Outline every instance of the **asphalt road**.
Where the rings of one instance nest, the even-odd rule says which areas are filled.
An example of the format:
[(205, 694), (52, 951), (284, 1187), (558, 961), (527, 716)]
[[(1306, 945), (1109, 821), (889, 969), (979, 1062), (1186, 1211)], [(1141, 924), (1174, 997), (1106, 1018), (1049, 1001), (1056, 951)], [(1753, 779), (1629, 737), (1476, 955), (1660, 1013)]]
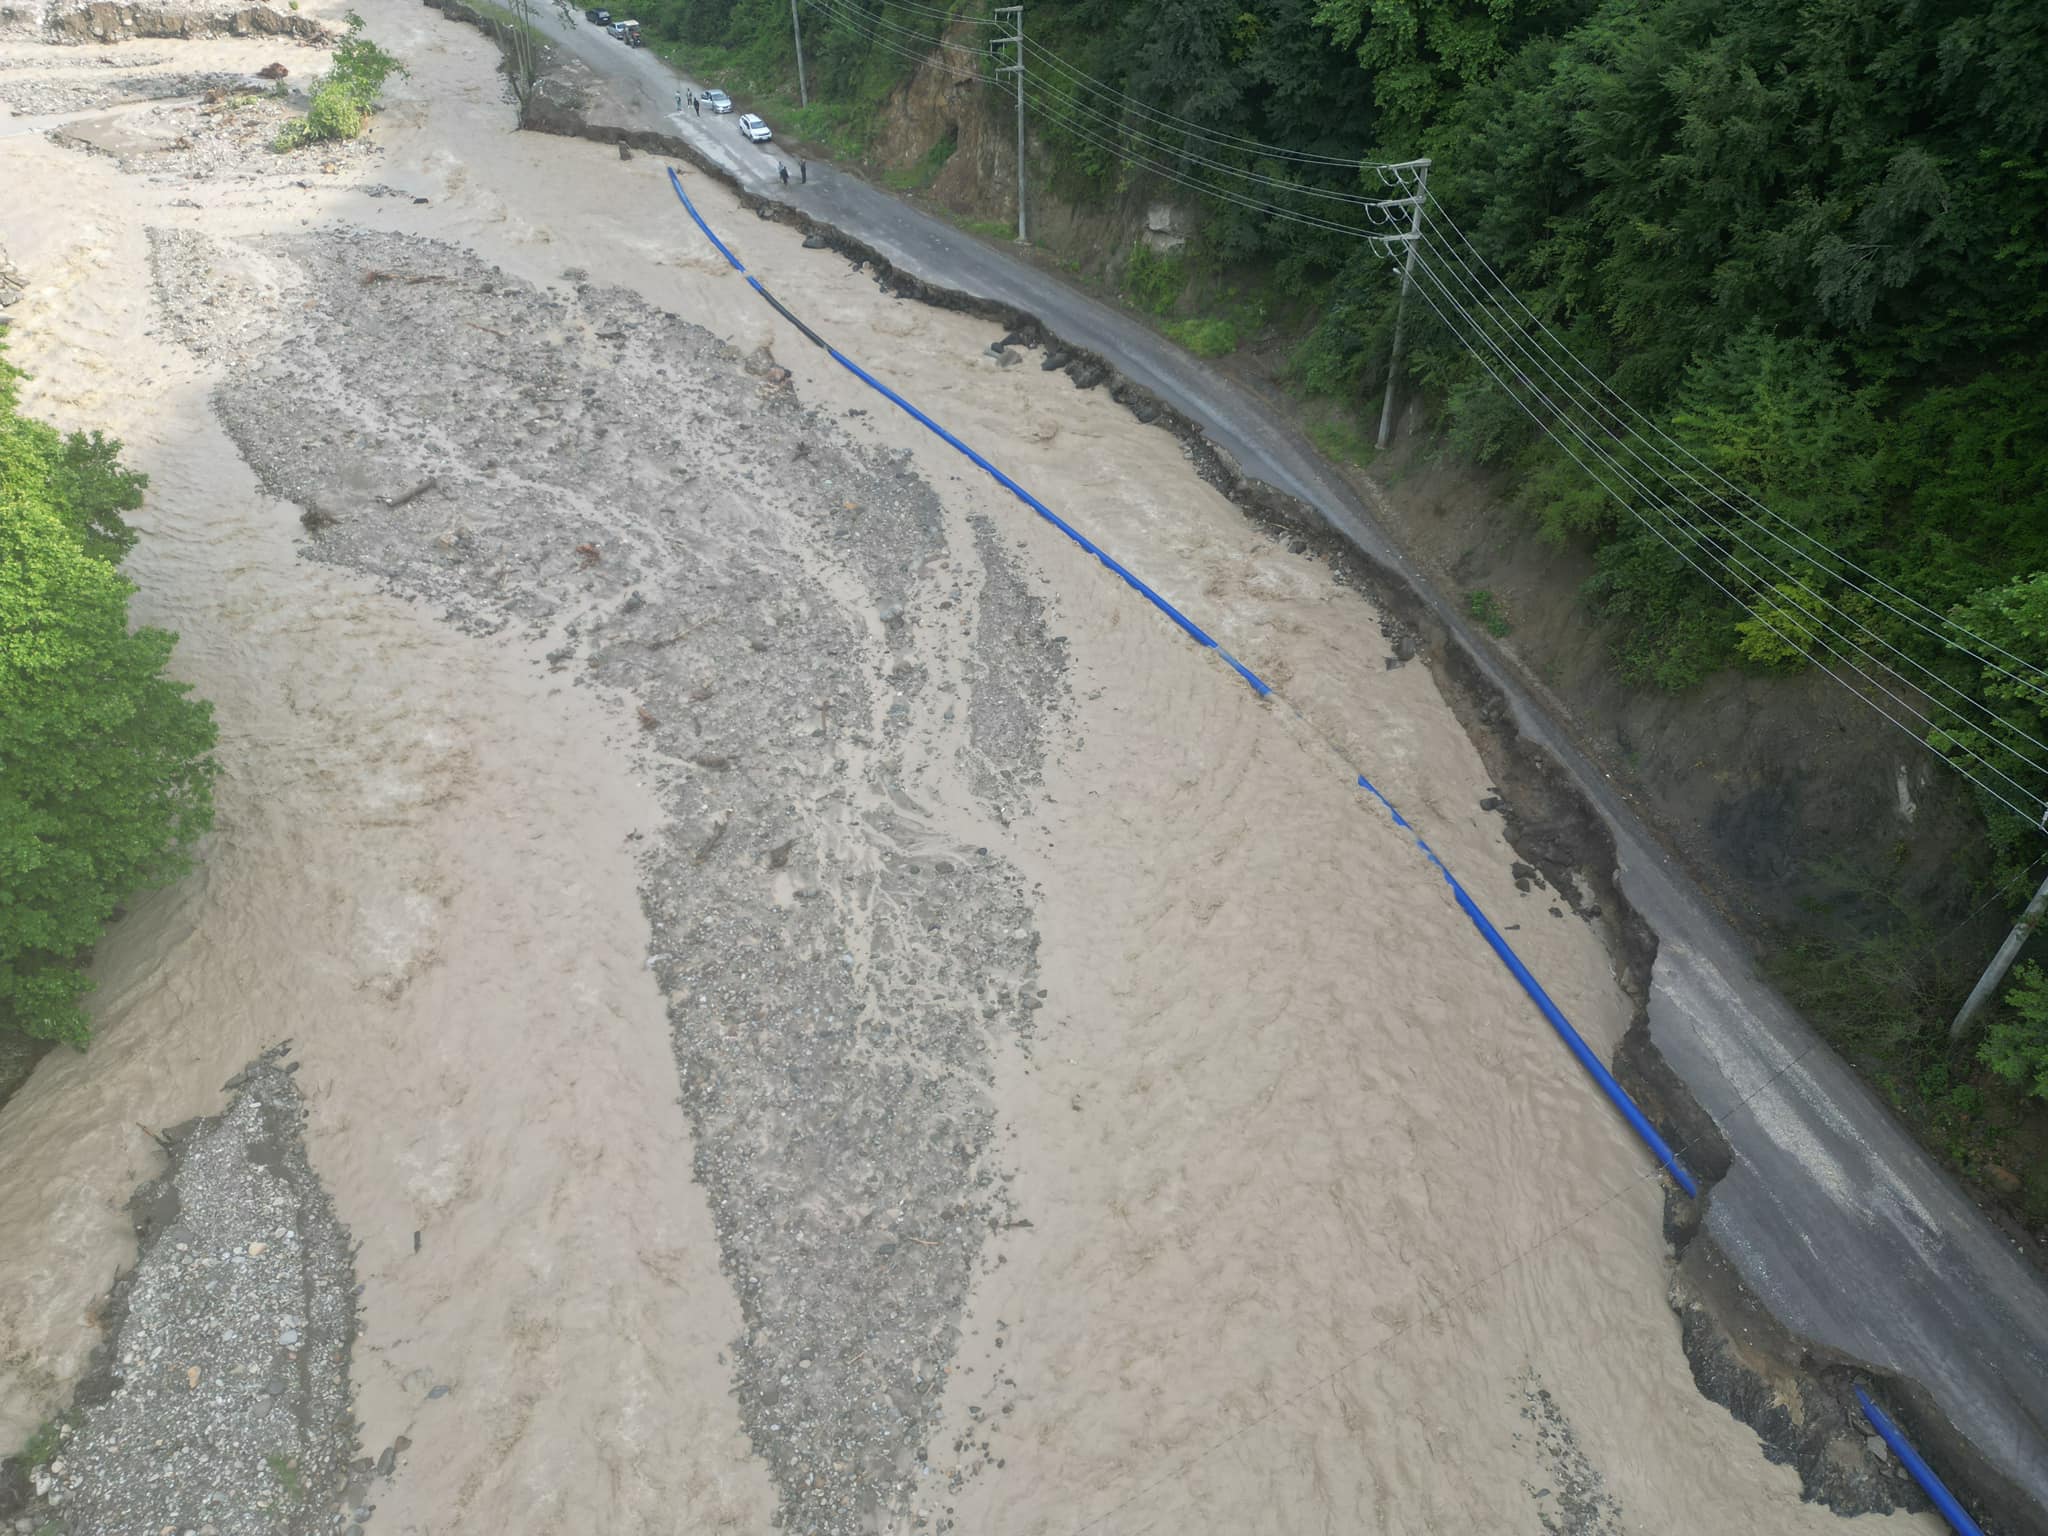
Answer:
[(675, 112), (675, 91), (705, 88), (648, 51), (626, 49), (592, 26), (563, 24), (547, 19), (567, 47), (613, 81), (636, 126), (680, 134), (725, 166), (750, 190), (789, 201), (871, 246), (920, 279), (1026, 308), (1065, 340), (1091, 348), (1195, 421), (1253, 477), (1310, 503), (1369, 556), (1403, 573), (1509, 700), (1520, 730), (1552, 751), (1602, 812), (1614, 833), (1622, 888), (1660, 937), (1649, 1020), (1654, 1044), (1728, 1136), (1736, 1161), (1711, 1195), (1706, 1226), (1756, 1294), (1793, 1333), (1833, 1354), (1920, 1382), (1955, 1427), (2036, 1503), (2048, 1531), (2048, 1285), (1935, 1162), (1913, 1142), (1881, 1102), (1756, 973), (1744, 946), (1646, 829), (1630, 805), (1385, 534), (1349, 488), (1276, 413), (1125, 314), (847, 174), (813, 162), (806, 185), (781, 186), (777, 165), (797, 166), (789, 151), (745, 142), (733, 118)]

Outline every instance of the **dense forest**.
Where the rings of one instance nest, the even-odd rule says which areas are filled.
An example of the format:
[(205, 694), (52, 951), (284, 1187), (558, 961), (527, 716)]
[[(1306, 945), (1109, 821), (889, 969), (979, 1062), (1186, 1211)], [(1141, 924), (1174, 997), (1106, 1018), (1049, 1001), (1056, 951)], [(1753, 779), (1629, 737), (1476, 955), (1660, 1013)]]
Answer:
[[(1139, 252), (1134, 281), (1164, 299), (1193, 272), (1227, 273), (1296, 318), (1295, 383), (1367, 406), (1387, 371), (1399, 272), (1356, 199), (1390, 193), (1375, 163), (1431, 159), (1432, 262), (1484, 256), (1484, 275), (1452, 271), (1409, 308), (1409, 364), (1447, 449), (1498, 471), (1546, 531), (1594, 551), (1593, 604), (1612, 630), (1616, 666), (1639, 687), (1683, 690), (1720, 668), (1868, 667), (1881, 697), (1982, 787), (1984, 896), (2017, 911), (2048, 854), (2037, 822), (2048, 787), (2048, 8), (2025, 0), (1031, 0), (1030, 118), (1057, 196), (1083, 205), (1150, 191), (1202, 205), (1196, 246), (1168, 269)], [(814, 133), (851, 132), (917, 67), (993, 81), (987, 5), (802, 0)], [(1619, 411), (1579, 408), (1580, 448), (1567, 454), (1573, 407), (1536, 390), (1533, 407), (1495, 377), (1545, 335), (1581, 380), (1606, 381), (1691, 474), (1742, 488), (1676, 524), (1595, 480)], [(641, 19), (682, 58), (764, 83), (793, 73), (788, 0), (649, 0)], [(2048, 991), (2031, 976), (1985, 1050), (2015, 1087), (2048, 1097)], [(1948, 1072), (1934, 1017), (1952, 996), (1895, 1021), (1917, 1072)], [(1836, 956), (1835, 1004), (1850, 1015), (1885, 984), (1871, 954)], [(1469, 276), (1503, 298), (1460, 332), (1451, 299)], [(1499, 345), (1492, 368), (1471, 334), (1483, 327)]]

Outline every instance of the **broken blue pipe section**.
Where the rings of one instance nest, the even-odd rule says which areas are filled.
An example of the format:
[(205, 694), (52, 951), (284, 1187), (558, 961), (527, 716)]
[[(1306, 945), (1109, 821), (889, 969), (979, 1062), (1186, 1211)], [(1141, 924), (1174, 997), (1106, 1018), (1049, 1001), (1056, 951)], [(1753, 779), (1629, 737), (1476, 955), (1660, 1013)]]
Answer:
[(1855, 1394), (1864, 1415), (1958, 1536), (1982, 1536), (1981, 1529), (1888, 1417), (1865, 1392), (1861, 1386), (1856, 1386)]
[(673, 188), (689, 215), (710, 242), (735, 270), (745, 276), (745, 268), (710, 227), (681, 188), (680, 181), (674, 168), (670, 167), (667, 172)]
[[(676, 195), (706, 238), (755, 291), (843, 368), (928, 429), (1133, 588), (1198, 644), (1216, 651), (1260, 697), (1270, 694), (1270, 687), (1169, 602), (974, 449), (822, 339), (769, 293), (715, 234), (683, 190), (673, 167), (667, 171)], [(1464, 912), (1595, 1081), (1689, 1197), (1699, 1196), (1695, 1181), (1651, 1123), (1573, 1027), (1485, 915), (1419, 835), (1415, 843), (1443, 876)], [(1399, 826), (1413, 835), (1413, 828), (1362, 774), (1357, 783), (1379, 799)]]
[(1195, 642), (1214, 651), (1262, 698), (1271, 692), (1270, 687), (1155, 590), (1048, 508), (1045, 504), (942, 425), (831, 346), (776, 299), (715, 235), (682, 188), (673, 167), (667, 171), (673, 188), (692, 219), (720, 253), (759, 295), (844, 368), (945, 442), (1137, 591)]
[(1138, 592), (1198, 644), (1213, 650), (1261, 697), (1270, 694), (1270, 687), (1151, 587), (1048, 508), (1044, 503), (933, 419), (828, 344), (827, 353), (844, 368), (925, 426)]
[(1443, 877), (1464, 913), (1593, 1079), (1688, 1197), (1699, 1198), (1696, 1182), (1654, 1126), (1591, 1049), (1482, 910), (1424, 840), (1391, 803), (1362, 773), (1356, 783), (1377, 798), (1397, 826), (1412, 835), (1418, 848)]

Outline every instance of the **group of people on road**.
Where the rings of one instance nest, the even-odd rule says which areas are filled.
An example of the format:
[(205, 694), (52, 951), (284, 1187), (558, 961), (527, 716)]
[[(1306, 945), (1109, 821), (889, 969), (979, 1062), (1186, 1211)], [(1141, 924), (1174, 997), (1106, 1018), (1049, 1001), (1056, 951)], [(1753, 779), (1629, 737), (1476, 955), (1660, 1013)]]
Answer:
[[(687, 104), (695, 116), (701, 118), (702, 100), (693, 92), (680, 89), (676, 92), (676, 110), (679, 114)], [(808, 184), (808, 169), (806, 160), (798, 159), (799, 184)], [(778, 169), (782, 185), (790, 185), (790, 174), (786, 164), (778, 161)]]

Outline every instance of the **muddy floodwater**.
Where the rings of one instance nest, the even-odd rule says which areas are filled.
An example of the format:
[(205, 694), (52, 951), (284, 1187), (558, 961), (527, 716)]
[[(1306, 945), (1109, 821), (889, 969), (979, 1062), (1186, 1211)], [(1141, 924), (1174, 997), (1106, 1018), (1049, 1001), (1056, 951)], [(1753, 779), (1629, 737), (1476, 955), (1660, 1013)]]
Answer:
[[(1400, 832), (1353, 782), (1365, 767), (1494, 915), (1597, 1049), (1611, 1051), (1631, 1016), (1606, 924), (1550, 885), (1517, 878), (1487, 769), (1422, 664), (1318, 554), (1270, 537), (1202, 480), (1178, 439), (1062, 376), (993, 356), (990, 323), (913, 304), (685, 167), (690, 194), (781, 298), (1118, 554), (1281, 690), (1264, 701), (1094, 562), (777, 320), (682, 216), (658, 159), (512, 129), (490, 45), (427, 7), (365, 0), (369, 30), (409, 65), (363, 144), (277, 156), (263, 146), (286, 107), (100, 83), (318, 71), (319, 52), (281, 39), (148, 40), (66, 50), (0, 37), (0, 243), (29, 281), (7, 341), (32, 414), (118, 435), (151, 481), (131, 569), (138, 618), (179, 631), (175, 670), (217, 706), (220, 816), (190, 879), (135, 902), (96, 956), (93, 1049), (50, 1056), (0, 1113), (0, 1448), (67, 1405), (108, 1325), (105, 1298), (137, 1254), (129, 1198), (164, 1169), (163, 1128), (246, 1108), (223, 1085), (277, 1046), (307, 1167), (354, 1248), (355, 1336), (330, 1352), (360, 1424), (359, 1462), (278, 1503), (279, 1519), (403, 1532), (1841, 1531), (1693, 1379), (1681, 1346), (1653, 1171)], [(164, 1346), (130, 1305), (118, 1325), (136, 1363), (76, 1443), (100, 1445), (132, 1393), (209, 1381), (203, 1341)], [(84, 1455), (38, 1519), (119, 1507), (183, 1529), (178, 1476), (114, 1502), (118, 1473)], [(314, 1454), (223, 1430), (219, 1457)], [(1857, 1532), (1934, 1529), (1898, 1513), (1857, 1517)], [(272, 1528), (217, 1502), (217, 1531)]]

